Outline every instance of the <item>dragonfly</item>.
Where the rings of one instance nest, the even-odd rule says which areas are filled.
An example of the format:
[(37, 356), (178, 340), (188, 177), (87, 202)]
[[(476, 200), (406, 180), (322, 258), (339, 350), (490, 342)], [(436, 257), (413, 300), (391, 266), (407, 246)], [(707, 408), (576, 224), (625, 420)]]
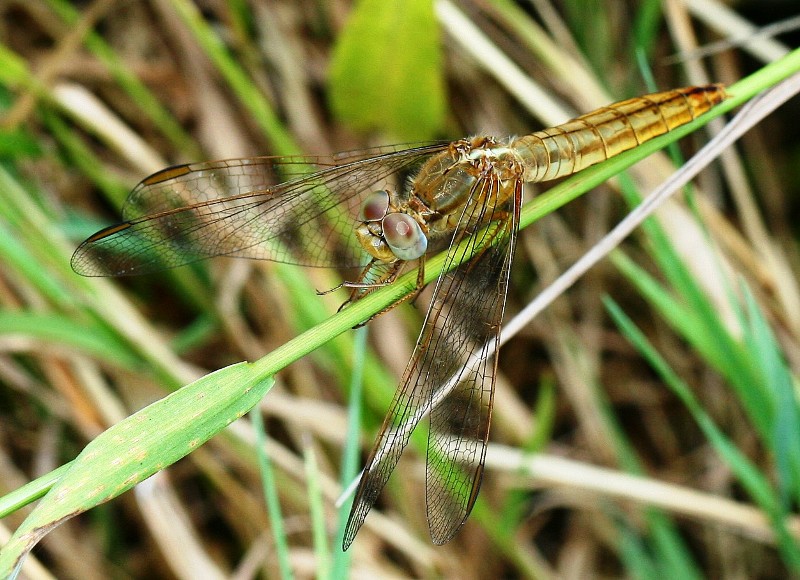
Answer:
[(350, 546), (397, 464), (417, 424), (427, 414), (430, 423), (426, 463), (426, 508), (430, 535), (435, 544), (447, 543), (465, 523), (476, 501), (483, 476), (493, 402), (498, 344), (523, 198), (523, 184), (551, 180), (578, 172), (693, 120), (727, 98), (723, 84), (710, 84), (655, 93), (610, 104), (560, 125), (520, 137), (502, 139), (482, 136), (410, 147), (391, 146), (328, 157), (256, 157), (172, 166), (147, 177), (131, 191), (122, 209), (124, 221), (93, 234), (76, 249), (71, 261), (74, 271), (85, 276), (125, 276), (151, 273), (216, 256), (253, 258), (304, 265), (360, 268), (352, 281), (345, 282), (352, 303), (380, 286), (393, 283), (407, 263), (419, 263), (416, 293), (423, 289), (425, 257), (437, 251), (446, 252), (443, 272), (437, 279), (418, 340), (361, 476), (346, 527), (343, 550)]

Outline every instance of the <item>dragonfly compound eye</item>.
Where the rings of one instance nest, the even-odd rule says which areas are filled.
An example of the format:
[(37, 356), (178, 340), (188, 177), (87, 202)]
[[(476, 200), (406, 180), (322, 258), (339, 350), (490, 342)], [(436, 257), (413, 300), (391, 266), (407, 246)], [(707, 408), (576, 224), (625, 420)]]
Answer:
[(389, 203), (390, 201), (388, 192), (384, 190), (379, 190), (370, 194), (366, 199), (363, 204), (359, 215), (359, 219), (364, 222), (377, 221), (383, 219), (386, 215), (389, 209)]
[(427, 248), (427, 239), (417, 221), (407, 214), (401, 213), (389, 213), (383, 220), (383, 234), (387, 244), (395, 256), (401, 260), (412, 260), (418, 258), (424, 254)]

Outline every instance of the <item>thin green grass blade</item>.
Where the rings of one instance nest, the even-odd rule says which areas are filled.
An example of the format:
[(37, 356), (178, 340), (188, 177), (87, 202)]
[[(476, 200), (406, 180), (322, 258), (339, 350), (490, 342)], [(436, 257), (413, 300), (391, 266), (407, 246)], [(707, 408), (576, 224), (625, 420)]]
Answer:
[(646, 0), (639, 4), (635, 11), (633, 22), (633, 27), (634, 49), (637, 54), (645, 55), (645, 59), (649, 61), (658, 40), (658, 34), (659, 30), (663, 24), (662, 3), (658, 0)]
[(647, 508), (645, 512), (646, 525), (643, 532), (638, 525), (630, 521), (625, 514), (617, 512), (613, 518), (620, 535), (619, 550), (627, 575), (636, 578), (662, 578), (701, 579), (703, 577), (690, 552), (682, 540), (675, 523), (665, 514), (659, 510)]
[(212, 314), (202, 313), (187, 326), (174, 336), (170, 342), (172, 350), (177, 354), (181, 355), (191, 350), (209, 342), (215, 334), (219, 332), (219, 322)]
[(0, 518), (3, 518), (47, 494), (54, 484), (69, 470), (70, 464), (65, 464), (17, 489), (0, 498)]
[(280, 502), (280, 497), (275, 478), (271, 461), (268, 454), (267, 439), (263, 421), (259, 408), (255, 407), (250, 414), (251, 420), (256, 436), (257, 445), (256, 449), (263, 488), (275, 546), (281, 577), (285, 580), (291, 580), (294, 576), (291, 568), (288, 540), (283, 523), (283, 517)]
[(646, 545), (640, 536), (625, 520), (615, 521), (616, 528), (619, 532), (619, 539), (618, 546), (620, 559), (623, 563), (623, 568), (628, 576), (635, 578), (655, 578), (659, 577), (656, 571), (656, 567), (649, 554)]
[[(100, 35), (91, 30), (85, 37), (84, 42), (86, 46), (107, 68), (121, 88), (130, 96), (130, 102), (152, 121), (165, 136), (174, 144), (175, 148), (192, 158), (200, 158), (200, 149), (167, 109), (161, 103), (158, 99), (125, 65), (115, 52)], [(77, 25), (81, 16), (72, 3), (62, 0), (48, 0), (49, 6), (63, 21), (71, 26)]]
[(675, 522), (662, 511), (650, 508), (646, 510), (647, 527), (649, 534), (648, 542), (659, 570), (658, 577), (688, 579), (692, 578), (700, 580), (703, 576), (688, 547), (683, 540)]
[[(698, 568), (692, 557), (691, 552), (678, 532), (675, 525), (664, 512), (654, 508), (644, 509), (644, 525), (637, 542), (625, 544), (625, 536), (636, 533), (633, 529), (639, 527), (638, 523), (633, 523), (625, 513), (612, 514), (623, 539), (621, 549), (631, 570), (646, 570), (650, 568), (659, 570), (667, 577), (694, 578), (699, 577)], [(608, 431), (612, 437), (611, 442), (619, 464), (623, 470), (641, 476), (645, 471), (639, 458), (636, 445), (630, 441), (612, 408), (611, 403), (599, 386), (595, 393), (595, 405), (599, 406), (607, 424)], [(641, 553), (637, 551), (640, 546), (644, 549)]]
[[(361, 417), (361, 407), (363, 403), (364, 371), (364, 365), (367, 348), (368, 327), (364, 326), (355, 331), (353, 371), (350, 384), (350, 391), (348, 399), (347, 429), (342, 457), (342, 464), (340, 476), (340, 483), (343, 490), (357, 475), (360, 449)], [(331, 571), (332, 578), (349, 578), (352, 551), (334, 550)], [(340, 507), (338, 515), (334, 546), (342, 546), (350, 509), (352, 502), (352, 496)]]
[(43, 109), (42, 117), (50, 132), (59, 142), (70, 162), (94, 183), (112, 203), (116, 207), (121, 207), (129, 192), (128, 184), (124, 184), (117, 176), (105, 169), (104, 164), (78, 134), (57, 112), (50, 109)]
[[(44, 296), (54, 304), (63, 305), (69, 304), (71, 298), (69, 294), (47, 268), (42, 268), (42, 261), (37, 257), (47, 250), (43, 243), (33, 248), (27, 241), (19, 228), (9, 222), (8, 206), (4, 206), (0, 211), (0, 216), (6, 223), (0, 222), (0, 258), (7, 267), (22, 279), (26, 280), (32, 285)], [(15, 183), (4, 170), (0, 169), (0, 188)], [(0, 192), (0, 201), (6, 197)], [(37, 255), (33, 254), (31, 250), (38, 250)]]
[(271, 105), (260, 90), (251, 80), (227, 49), (218, 35), (202, 17), (198, 7), (188, 0), (174, 0), (170, 4), (193, 34), (200, 46), (217, 68), (236, 95), (244, 108), (248, 111), (272, 144), (276, 155), (298, 155), (301, 151), (291, 135), (283, 125)]
[(77, 322), (74, 318), (55, 313), (40, 313), (21, 311), (0, 311), (0, 335), (20, 335), (37, 339), (44, 342), (65, 345), (84, 352), (100, 360), (104, 360), (119, 367), (132, 371), (140, 368), (141, 362), (118, 337), (101, 326)]
[(11, 129), (0, 128), (0, 157), (17, 159), (27, 157), (35, 157), (40, 155), (42, 151), (40, 144), (29, 132), (21, 128)]
[(769, 482), (756, 466), (751, 463), (714, 423), (696, 398), (687, 384), (674, 372), (641, 332), (613, 299), (606, 297), (604, 303), (608, 312), (621, 331), (645, 358), (665, 383), (683, 402), (708, 440), (720, 456), (729, 466), (745, 489), (771, 520), (784, 558), (796, 571), (800, 571), (800, 549), (787, 529), (785, 519), (787, 514), (781, 507), (779, 499)]
[(615, 44), (616, 38), (608, 33), (613, 27), (611, 13), (599, 2), (587, 2), (580, 0), (569, 0), (564, 3), (565, 19), (585, 59), (590, 63), (598, 78), (602, 78), (609, 65), (614, 59), (614, 51), (618, 48)]
[(503, 527), (503, 521), (498, 513), (488, 503), (483, 497), (479, 495), (470, 514), (470, 521), (478, 523), (494, 546), (493, 551), (504, 556), (520, 570), (522, 577), (531, 578), (541, 578), (547, 576), (537, 558), (533, 557), (508, 529)]
[[(522, 447), (528, 454), (534, 454), (542, 450), (551, 439), (556, 419), (558, 398), (554, 377), (547, 375), (540, 380), (539, 392), (537, 397), (533, 414), (535, 418), (535, 429), (531, 434), (529, 439), (523, 443)], [(529, 508), (530, 494), (529, 490), (524, 489), (520, 490), (510, 490), (506, 497), (498, 516), (498, 525), (501, 530), (516, 530), (522, 521), (526, 518)]]
[[(677, 257), (673, 255), (669, 262), (660, 259), (661, 269), (672, 282), (683, 288), (673, 295), (654, 279), (651, 275), (620, 252), (615, 252), (611, 259), (617, 267), (674, 330), (689, 343), (710, 365), (733, 385), (738, 386), (737, 393), (759, 432), (763, 435), (769, 431), (769, 423), (759, 410), (764, 403), (763, 396), (759, 393), (760, 383), (744, 347), (735, 340), (720, 321), (715, 310)], [(663, 246), (661, 256), (669, 250)], [(671, 276), (670, 272), (677, 273), (676, 277)]]
[(747, 351), (754, 360), (762, 376), (765, 387), (765, 397), (769, 397), (762, 406), (762, 411), (765, 417), (770, 419), (773, 426), (770, 447), (773, 448), (777, 474), (777, 483), (780, 496), (780, 502), (784, 510), (789, 511), (792, 500), (797, 501), (800, 496), (800, 415), (792, 376), (786, 364), (786, 360), (760, 308), (746, 284), (740, 284), (743, 293), (746, 321), (744, 342), (747, 346)]
[(304, 447), (304, 464), (307, 486), (307, 493), (311, 516), (313, 543), (316, 562), (316, 577), (322, 580), (330, 579), (330, 547), (327, 540), (327, 530), (323, 498), (322, 496), (319, 471), (313, 449), (309, 444)]
[(24, 87), (35, 91), (39, 94), (43, 93), (44, 89), (31, 73), (26, 61), (15, 52), (0, 42), (0, 82), (11, 87)]

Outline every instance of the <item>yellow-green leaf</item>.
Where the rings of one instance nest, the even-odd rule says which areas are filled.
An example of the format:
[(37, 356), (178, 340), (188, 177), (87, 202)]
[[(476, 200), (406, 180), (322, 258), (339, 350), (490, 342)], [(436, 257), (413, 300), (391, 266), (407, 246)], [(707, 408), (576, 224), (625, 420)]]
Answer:
[(89, 443), (16, 531), (0, 552), (0, 577), (7, 578), (38, 541), (51, 530), (68, 519), (120, 495), (142, 481), (188, 454), (232, 422), (246, 413), (262, 398), (273, 382), (271, 378), (263, 378), (250, 363), (239, 363), (212, 373), (152, 404), (113, 426)]
[(431, 0), (360, 0), (339, 39), (332, 58), (330, 74), (330, 95), (332, 108), (336, 116), (358, 130), (378, 130), (398, 139), (412, 141), (433, 138), (442, 126), (445, 110), (441, 52), (439, 42), (439, 32)]

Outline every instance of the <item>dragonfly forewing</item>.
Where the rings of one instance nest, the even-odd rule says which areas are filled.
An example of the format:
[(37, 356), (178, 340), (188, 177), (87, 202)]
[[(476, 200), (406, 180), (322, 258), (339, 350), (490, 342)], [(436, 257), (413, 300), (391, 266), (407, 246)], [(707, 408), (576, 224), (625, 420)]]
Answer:
[[(239, 257), (270, 260), (309, 266), (359, 266), (365, 263), (365, 255), (351, 233), (362, 200), (376, 188), (401, 188), (404, 175), (432, 153), (442, 149), (442, 145), (434, 144), (405, 150), (385, 152), (377, 156), (336, 165), (329, 158), (310, 166), (311, 157), (288, 161), (266, 157), (231, 160), (171, 167), (146, 178), (132, 192), (124, 207), (124, 222), (97, 233), (79, 246), (72, 258), (72, 266), (78, 273), (91, 276), (119, 276), (151, 273), (216, 256)], [(287, 175), (297, 175), (287, 181), (276, 182)]]

